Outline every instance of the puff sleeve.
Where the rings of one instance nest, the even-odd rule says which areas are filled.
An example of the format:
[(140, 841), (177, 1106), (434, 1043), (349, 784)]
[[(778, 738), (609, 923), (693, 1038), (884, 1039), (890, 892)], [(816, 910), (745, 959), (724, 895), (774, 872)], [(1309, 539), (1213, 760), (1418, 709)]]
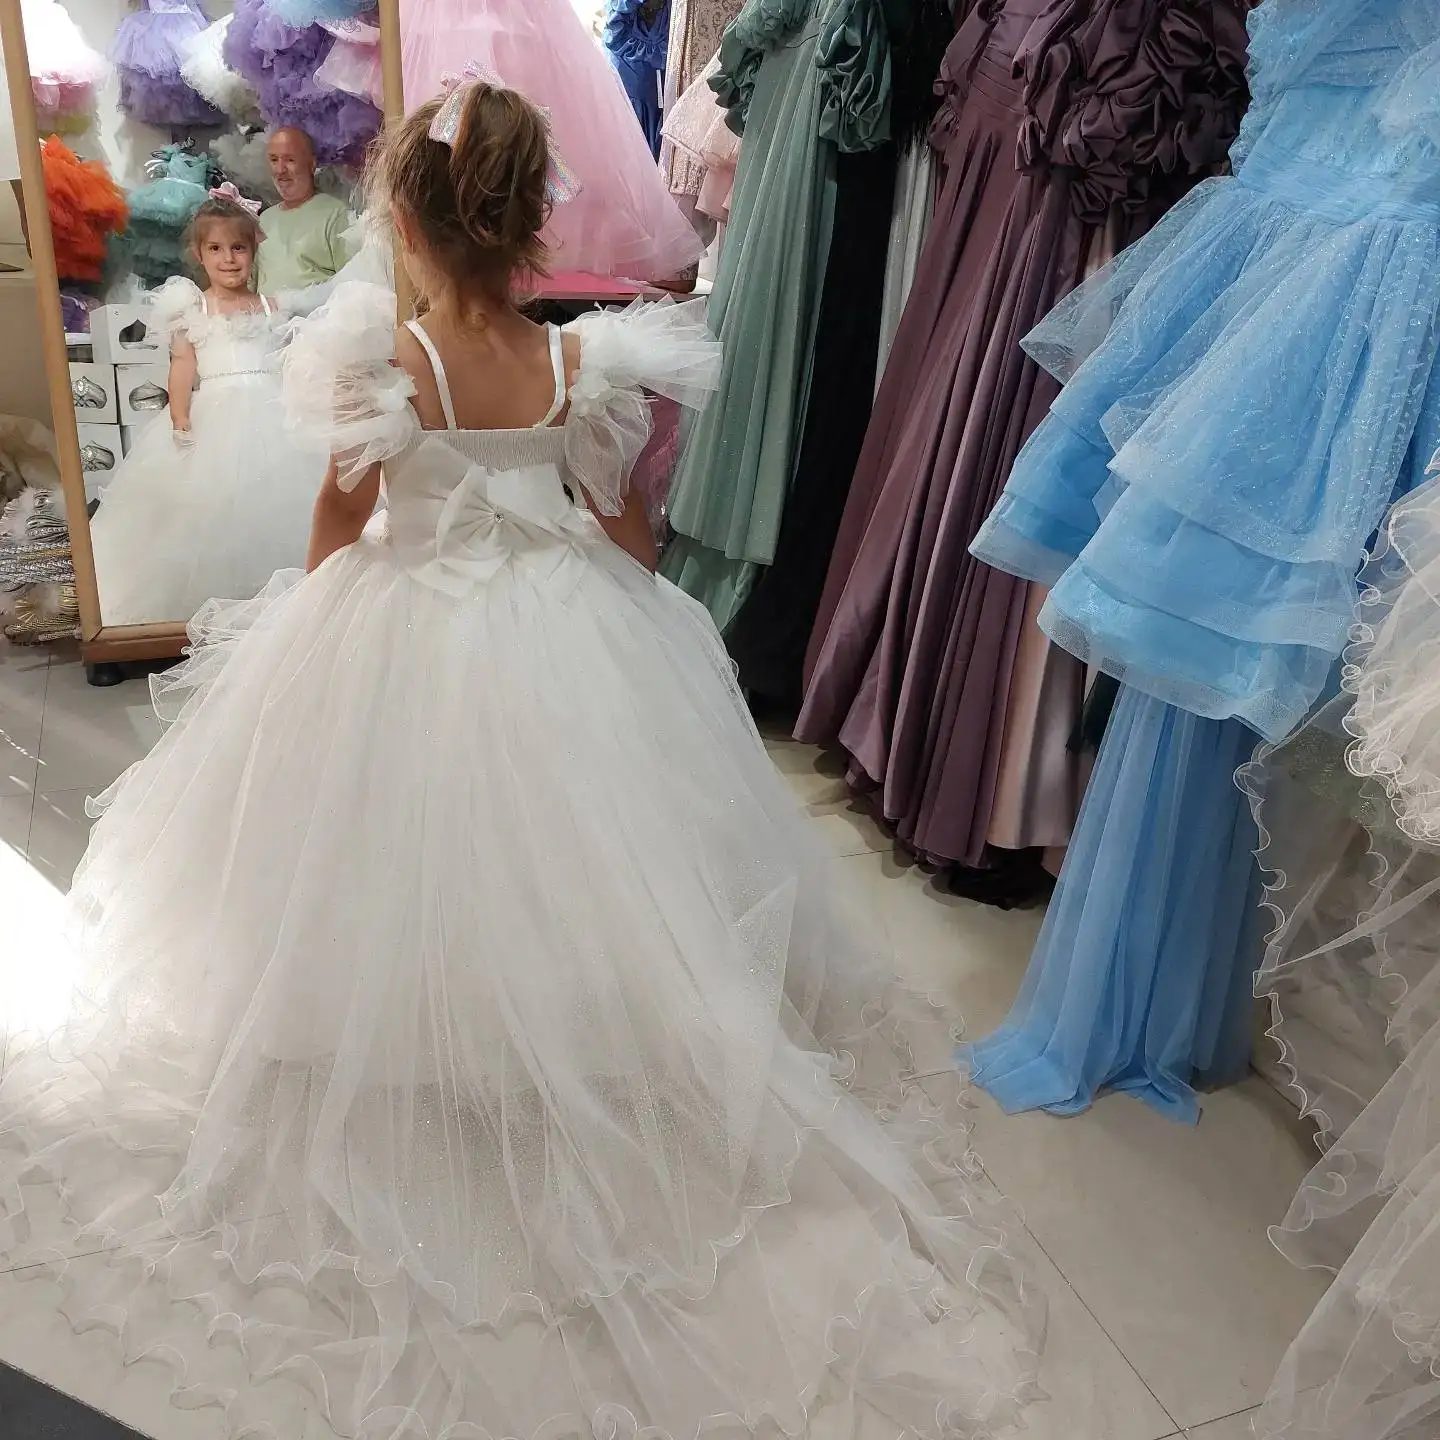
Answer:
[(627, 310), (586, 314), (566, 328), (582, 342), (579, 369), (571, 390), (565, 442), (567, 466), (600, 513), (613, 516), (621, 512), (632, 468), (651, 435), (650, 395), (659, 395), (692, 409), (699, 409), (719, 386), (721, 347), (706, 325), (707, 301), (698, 300), (685, 303), (635, 301)]
[(150, 323), (156, 328), (163, 331), (171, 342), (180, 334), (190, 339), (204, 317), (203, 297), (198, 287), (186, 277), (172, 277), (148, 298)]
[(300, 440), (329, 449), (339, 463), (339, 485), (351, 490), (371, 465), (397, 454), (409, 445), (420, 428), (409, 399), (415, 387), (408, 375), (395, 365), (396, 298), (389, 287), (360, 280), (339, 284), (326, 302), (307, 318), (294, 321), (282, 355), (284, 416), (287, 429)]

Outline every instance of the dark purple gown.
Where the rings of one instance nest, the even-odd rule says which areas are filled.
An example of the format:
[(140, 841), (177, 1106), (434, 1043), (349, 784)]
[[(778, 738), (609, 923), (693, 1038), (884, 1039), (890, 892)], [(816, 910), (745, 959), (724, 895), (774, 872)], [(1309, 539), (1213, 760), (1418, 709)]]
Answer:
[[(948, 51), (939, 84), (944, 102), (930, 135), (940, 163), (936, 212), (850, 492), (807, 659), (807, 692), (796, 734), (809, 742), (839, 743), (850, 755), (852, 785), (877, 792), (878, 806), (906, 845), (935, 861), (983, 865), (1028, 585), (971, 559), (967, 547), (994, 503), (1023, 442), (1047, 411), (1058, 387), (1020, 350), (1019, 339), (1085, 275), (1092, 253), (1128, 244), (1194, 183), (1221, 164), (1246, 103), (1244, 0), (988, 0), (971, 13)], [(1064, 786), (1054, 803), (1070, 807), (1074, 795)]]

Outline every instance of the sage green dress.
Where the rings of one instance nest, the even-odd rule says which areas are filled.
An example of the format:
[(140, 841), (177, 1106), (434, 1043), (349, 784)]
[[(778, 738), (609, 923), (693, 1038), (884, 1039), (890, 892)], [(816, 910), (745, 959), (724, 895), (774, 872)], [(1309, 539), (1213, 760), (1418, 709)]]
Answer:
[(749, 0), (722, 40), (719, 91), (744, 137), (726, 236), (709, 311), (710, 328), (724, 343), (721, 389), (688, 429), (671, 489), (670, 518), (675, 537), (660, 567), (666, 576), (705, 604), (723, 631), (744, 601), (759, 568), (771, 562), (803, 428), (819, 306), (833, 229), (836, 149), (865, 150), (889, 139), (890, 56), (879, 0)]

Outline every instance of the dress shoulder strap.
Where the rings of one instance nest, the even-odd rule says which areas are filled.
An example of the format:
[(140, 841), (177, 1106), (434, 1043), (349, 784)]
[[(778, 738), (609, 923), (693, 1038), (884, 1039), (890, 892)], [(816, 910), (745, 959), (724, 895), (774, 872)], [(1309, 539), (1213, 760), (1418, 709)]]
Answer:
[(267, 317), (271, 316), (272, 312), (268, 298), (262, 293), (259, 297), (262, 302), (262, 306), (263, 314)]
[(407, 320), (404, 325), (417, 339), (425, 351), (431, 365), (448, 431), (455, 431), (457, 427), (451, 394), (443, 365), (435, 345), (420, 323), (415, 320)]
[(563, 345), (563, 332), (558, 326), (551, 324), (547, 326), (553, 372), (555, 380), (555, 393), (551, 408), (535, 428), (541, 428), (551, 425), (564, 409), (568, 399), (568, 387), (566, 383), (566, 369)]

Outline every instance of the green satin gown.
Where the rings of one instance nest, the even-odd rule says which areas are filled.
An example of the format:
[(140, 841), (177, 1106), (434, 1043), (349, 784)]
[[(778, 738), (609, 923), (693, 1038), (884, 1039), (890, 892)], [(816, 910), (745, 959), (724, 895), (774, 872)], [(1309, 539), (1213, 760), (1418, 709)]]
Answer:
[(688, 429), (671, 489), (670, 518), (675, 537), (662, 562), (662, 573), (706, 605), (722, 631), (739, 610), (759, 570), (772, 560), (804, 422), (819, 305), (832, 236), (836, 150), (868, 150), (889, 139), (890, 54), (880, 0), (749, 0), (723, 37), (718, 88), (744, 138), (724, 246), (709, 310), (710, 327), (725, 345), (720, 391)]

